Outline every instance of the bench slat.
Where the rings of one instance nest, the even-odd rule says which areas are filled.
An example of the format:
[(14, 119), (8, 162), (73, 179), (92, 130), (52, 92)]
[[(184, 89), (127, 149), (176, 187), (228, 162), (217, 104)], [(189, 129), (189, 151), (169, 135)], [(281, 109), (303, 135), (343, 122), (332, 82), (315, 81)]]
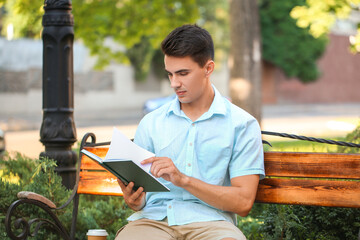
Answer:
[(80, 194), (85, 194), (104, 195), (121, 196), (123, 195), (120, 187), (117, 182), (117, 178), (112, 174), (106, 171), (99, 172), (93, 171), (83, 171), (81, 172), (80, 173), (80, 179), (78, 188), (77, 192)]
[(333, 178), (352, 179), (360, 179), (360, 154), (341, 154), (319, 153), (308, 153), (286, 152), (264, 152), (265, 164), (265, 172), (267, 176), (297, 177)]
[(295, 204), (319, 206), (340, 207), (347, 207), (360, 208), (360, 181), (344, 181), (322, 180), (298, 179), (276, 179), (266, 178), (260, 181), (256, 198), (256, 202), (284, 204)]
[[(97, 163), (93, 160), (86, 156), (87, 155), (82, 154), (81, 165), (81, 170), (104, 170), (104, 168), (102, 167)], [(84, 149), (97, 155), (103, 159), (104, 159), (108, 150), (108, 148), (102, 147), (96, 147), (98, 148), (90, 147), (84, 147)]]
[(104, 168), (96, 162), (88, 157), (84, 155), (83, 154), (81, 161), (81, 168), (79, 169), (84, 170), (103, 170), (106, 168)]
[(109, 148), (107, 147), (84, 147), (84, 149), (93, 153), (97, 155), (102, 158), (104, 158), (105, 157), (107, 153)]

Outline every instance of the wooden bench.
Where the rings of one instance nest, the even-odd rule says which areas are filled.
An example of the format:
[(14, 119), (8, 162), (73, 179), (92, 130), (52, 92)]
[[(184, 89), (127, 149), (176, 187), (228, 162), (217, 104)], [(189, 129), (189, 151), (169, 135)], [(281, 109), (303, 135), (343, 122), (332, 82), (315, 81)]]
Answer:
[[(276, 152), (265, 152), (265, 164), (266, 178), (260, 182), (255, 202), (262, 203), (308, 205), (334, 207), (343, 207), (360, 208), (360, 154), (345, 154), (311, 153)], [(92, 160), (84, 155), (79, 158), (77, 179), (72, 195), (68, 201), (62, 206), (58, 208), (42, 196), (33, 193), (23, 192), (19, 195), (20, 199), (13, 203), (10, 207), (7, 214), (5, 223), (8, 236), (14, 239), (26, 239), (24, 238), (17, 238), (12, 232), (10, 227), (12, 223), (11, 216), (14, 209), (21, 204), (32, 204), (40, 207), (47, 211), (54, 221), (53, 226), (58, 233), (65, 239), (74, 239), (76, 228), (76, 224), (79, 198), (79, 194), (111, 195), (122, 196), (122, 193), (114, 176), (105, 170)], [(108, 148), (105, 144), (96, 144), (95, 134), (89, 133), (84, 136), (81, 147), (102, 157), (106, 155)], [(73, 211), (73, 218), (70, 233), (65, 229), (60, 221), (56, 217), (54, 212), (65, 207), (72, 201), (74, 202)], [(24, 234), (29, 234), (29, 230), (24, 230)], [(92, 142), (87, 142), (90, 137)]]

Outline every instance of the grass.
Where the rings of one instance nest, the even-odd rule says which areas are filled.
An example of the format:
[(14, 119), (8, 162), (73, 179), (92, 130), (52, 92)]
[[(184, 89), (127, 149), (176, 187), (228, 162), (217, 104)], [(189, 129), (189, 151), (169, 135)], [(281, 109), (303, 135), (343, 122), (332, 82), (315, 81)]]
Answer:
[[(271, 148), (268, 144), (264, 144), (264, 151), (272, 151), (293, 152), (318, 152), (316, 153), (323, 152), (336, 152), (338, 147), (337, 145), (320, 143), (308, 141), (296, 140), (277, 141), (273, 140), (267, 140), (272, 146)], [(345, 139), (341, 138), (326, 138), (327, 140), (331, 140), (342, 141)]]

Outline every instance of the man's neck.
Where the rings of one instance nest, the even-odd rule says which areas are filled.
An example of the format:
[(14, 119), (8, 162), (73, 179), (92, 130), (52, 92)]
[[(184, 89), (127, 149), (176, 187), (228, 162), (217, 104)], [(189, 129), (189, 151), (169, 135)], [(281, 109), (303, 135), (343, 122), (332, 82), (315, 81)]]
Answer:
[(213, 101), (215, 94), (214, 90), (213, 89), (211, 85), (210, 87), (206, 94), (203, 98), (198, 101), (190, 103), (180, 103), (181, 110), (185, 113), (186, 116), (190, 118), (193, 122), (200, 118), (204, 113), (208, 111)]

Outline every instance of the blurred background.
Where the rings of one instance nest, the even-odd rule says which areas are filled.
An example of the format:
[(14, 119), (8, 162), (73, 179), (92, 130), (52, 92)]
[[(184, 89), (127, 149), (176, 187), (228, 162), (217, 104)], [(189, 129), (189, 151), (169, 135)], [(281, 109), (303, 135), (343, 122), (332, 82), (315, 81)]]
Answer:
[[(161, 40), (173, 29), (184, 24), (196, 24), (207, 29), (213, 35), (216, 51), (215, 56), (216, 68), (211, 81), (224, 96), (228, 96), (233, 103), (245, 109), (258, 119), (263, 130), (331, 138), (343, 137), (357, 127), (360, 117), (360, 75), (358, 71), (360, 64), (359, 26), (360, 22), (359, 1), (292, 1), (284, 0), (234, 1), (197, 0), (167, 1), (163, 0), (145, 1), (109, 0), (105, 1), (91, 0), (72, 0), (72, 12), (74, 19), (74, 116), (78, 141), (88, 131), (95, 132), (99, 140), (108, 141), (111, 136), (112, 126), (116, 126), (131, 138), (134, 134), (138, 123), (144, 114), (144, 105), (156, 106), (171, 98), (172, 92), (164, 71), (163, 56), (159, 48)], [(41, 41), (43, 8), (43, 1), (15, 0), (0, 0), (0, 126), (7, 151), (18, 151), (31, 157), (37, 157), (44, 148), (40, 142), (39, 130), (42, 122), (42, 67), (43, 45)]]

